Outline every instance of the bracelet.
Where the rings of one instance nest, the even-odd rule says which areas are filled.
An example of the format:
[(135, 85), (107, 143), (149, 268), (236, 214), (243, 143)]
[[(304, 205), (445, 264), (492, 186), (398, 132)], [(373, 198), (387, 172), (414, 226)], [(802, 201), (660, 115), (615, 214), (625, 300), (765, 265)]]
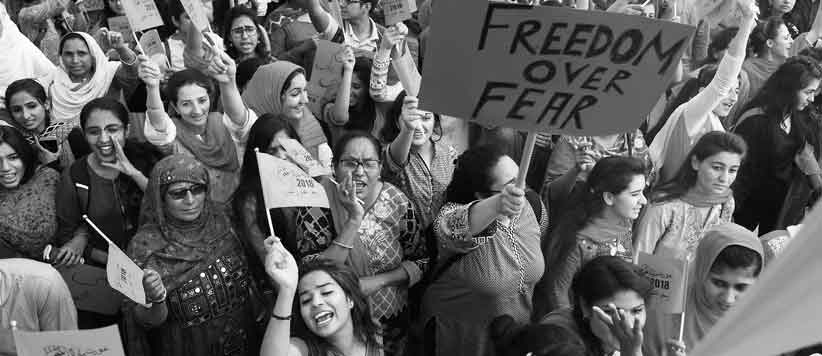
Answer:
[(164, 290), (162, 297), (159, 300), (155, 301), (148, 301), (149, 303), (154, 304), (160, 304), (165, 302), (166, 300), (167, 294), (167, 290)]
[(135, 54), (133, 60), (129, 63), (125, 61), (121, 58), (121, 60), (120, 61), (127, 66), (133, 66), (138, 60), (138, 56), (136, 55)]
[(271, 318), (278, 320), (284, 321), (288, 321), (291, 320), (292, 316), (290, 315), (284, 317), (280, 316), (277, 315), (272, 312), (271, 314)]
[(343, 248), (349, 249), (353, 249), (353, 246), (351, 245), (345, 244), (335, 240), (334, 241), (333, 239), (332, 244), (339, 246)]

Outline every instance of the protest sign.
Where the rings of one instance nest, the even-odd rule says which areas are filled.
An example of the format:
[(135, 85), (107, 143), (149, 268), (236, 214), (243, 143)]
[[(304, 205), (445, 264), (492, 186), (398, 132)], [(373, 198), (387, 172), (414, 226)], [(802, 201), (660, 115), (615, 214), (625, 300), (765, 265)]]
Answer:
[(308, 150), (304, 147), (296, 140), (288, 138), (279, 139), (279, 142), (291, 158), (311, 176), (314, 177), (325, 175), (330, 175), (332, 174), (330, 166), (324, 166), (310, 154)]
[(648, 304), (657, 310), (661, 310), (667, 313), (682, 313), (683, 309), (685, 292), (685, 278), (686, 274), (685, 262), (677, 259), (653, 255), (642, 252), (639, 252), (637, 262), (640, 272), (650, 283), (652, 288), (648, 300)]
[(108, 30), (120, 33), (125, 41), (129, 42), (133, 42), (131, 34), (132, 33), (132, 29), (128, 19), (126, 16), (115, 16), (107, 19), (108, 25)]
[(122, 343), (117, 324), (97, 329), (54, 331), (31, 332), (15, 330), (13, 333), (18, 356), (66, 356), (73, 355), (116, 356), (125, 356), (124, 349)]
[(123, 296), (109, 286), (105, 269), (84, 264), (79, 264), (74, 266), (58, 268), (70, 291), (76, 307), (78, 310), (90, 311), (106, 315), (114, 315), (118, 313), (120, 309)]
[(118, 291), (130, 299), (142, 305), (146, 305), (146, 299), (142, 281), (144, 272), (125, 253), (112, 243), (109, 243), (108, 254), (108, 260), (106, 265), (107, 279), (111, 287)]
[(269, 154), (257, 152), (256, 154), (266, 209), (285, 207), (320, 207), (329, 208), (328, 198), (324, 189), (321, 185), (299, 167), (292, 163)]
[(504, 126), (524, 131), (577, 135), (600, 135), (631, 132), (639, 126), (669, 82), (694, 29), (690, 26), (643, 17), (596, 11), (478, 1), (439, 1), (434, 3), (430, 36), (425, 57), (420, 107), (426, 110), (468, 119), (490, 127)]
[(398, 23), (412, 18), (412, 14), (416, 11), (416, 4), (415, 0), (381, 0), (381, 4), (383, 11), (386, 26), (391, 26)]
[(206, 14), (203, 4), (201, 0), (181, 0), (181, 2), (185, 11), (188, 15), (195, 27), (201, 31), (204, 31), (209, 28), (209, 21)]
[(819, 327), (822, 323), (822, 309), (818, 306), (822, 297), (822, 260), (818, 255), (822, 248), (822, 203), (818, 203), (814, 209), (806, 216), (797, 235), (773, 261), (763, 269), (756, 282), (746, 290), (745, 294), (713, 327), (688, 355), (693, 356), (768, 356), (782, 354), (820, 342)]
[(133, 30), (142, 32), (152, 28), (163, 26), (164, 23), (156, 5), (153, 0), (122, 0), (121, 2), (126, 15)]
[(321, 117), (323, 106), (328, 102), (334, 99), (338, 90), (342, 77), (343, 58), (341, 54), (344, 45), (325, 40), (317, 40), (317, 49), (312, 68), (311, 77), (307, 86), (310, 110), (316, 115)]
[(151, 30), (143, 33), (139, 41), (142, 48), (145, 52), (144, 54), (150, 58), (159, 55), (165, 55), (165, 47), (163, 42), (156, 28)]

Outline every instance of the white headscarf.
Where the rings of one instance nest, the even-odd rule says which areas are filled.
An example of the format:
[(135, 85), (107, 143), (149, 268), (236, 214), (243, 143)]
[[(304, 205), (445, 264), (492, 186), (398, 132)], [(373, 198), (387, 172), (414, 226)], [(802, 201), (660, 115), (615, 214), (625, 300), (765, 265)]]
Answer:
[[(74, 125), (79, 125), (79, 115), (83, 107), (91, 100), (105, 96), (108, 91), (121, 62), (109, 61), (105, 53), (91, 35), (83, 32), (73, 32), (84, 38), (94, 62), (93, 69), (94, 73), (91, 79), (84, 83), (73, 83), (69, 77), (65, 64), (60, 59), (60, 70), (53, 71), (47, 87), (52, 104), (52, 116), (55, 121), (72, 121)], [(60, 43), (66, 40), (64, 36)]]
[(11, 20), (3, 3), (0, 1), (0, 26), (2, 26), (2, 34), (0, 34), (0, 108), (6, 106), (3, 99), (7, 86), (16, 80), (28, 78), (36, 79), (46, 77), (57, 69), (40, 50), (26, 37), (21, 33), (15, 23)]

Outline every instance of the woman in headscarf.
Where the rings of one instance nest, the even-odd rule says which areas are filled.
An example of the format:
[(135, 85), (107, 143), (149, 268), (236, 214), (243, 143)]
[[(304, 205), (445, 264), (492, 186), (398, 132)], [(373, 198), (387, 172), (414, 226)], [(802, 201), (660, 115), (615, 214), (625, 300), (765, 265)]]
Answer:
[[(4, 4), (0, 2), (0, 95), (4, 95), (7, 86), (17, 80), (27, 78), (43, 78), (57, 69), (34, 44), (20, 32), (15, 23), (11, 20)], [(0, 110), (0, 118), (6, 118), (5, 110)], [(0, 105), (5, 105), (5, 98), (0, 98)]]
[(684, 259), (694, 252), (705, 231), (716, 225), (731, 221), (734, 210), (733, 194), (731, 187), (734, 182), (747, 149), (744, 139), (734, 134), (716, 131), (708, 133), (700, 139), (691, 151), (674, 179), (658, 187), (652, 196), (652, 204), (645, 210), (640, 218), (634, 240), (635, 251)]
[[(209, 172), (210, 180), (209, 194), (213, 200), (219, 203), (230, 203), (240, 181), (240, 170), (246, 143), (250, 129), (257, 119), (257, 114), (245, 107), (236, 84), (236, 63), (222, 51), (220, 57), (215, 57), (209, 66), (208, 75), (194, 69), (187, 69), (173, 74), (169, 80), (166, 89), (169, 104), (176, 114), (172, 117), (166, 112), (160, 92), (160, 82), (163, 76), (158, 66), (143, 55), (140, 56), (140, 78), (146, 83), (147, 93), (147, 114), (144, 133), (148, 141), (157, 147), (166, 155), (182, 153), (192, 156), (205, 165)], [(213, 100), (212, 95), (215, 90), (212, 83), (212, 78), (219, 83), (221, 103), (225, 113), (211, 112)]]
[(304, 69), (288, 61), (278, 61), (259, 67), (243, 92), (242, 99), (248, 107), (259, 115), (267, 113), (283, 114), (287, 117), (288, 121), (296, 130), (302, 144), (317, 158), (318, 148), (322, 143), (327, 143), (327, 139), (319, 122), (308, 107), (307, 83)]
[(60, 67), (44, 80), (44, 86), (47, 90), (52, 103), (52, 115), (55, 121), (66, 121), (73, 126), (79, 126), (79, 114), (85, 104), (96, 98), (107, 96), (119, 98), (121, 89), (127, 98), (136, 87), (138, 83), (136, 76), (137, 70), (137, 55), (127, 46), (122, 34), (112, 31), (107, 33), (108, 40), (119, 54), (120, 61), (110, 61), (100, 46), (90, 34), (82, 32), (72, 32), (63, 37), (60, 43)]
[(37, 161), (36, 153), (21, 134), (14, 128), (0, 125), (0, 216), (4, 216), (0, 221), (0, 258), (23, 257), (41, 260), (44, 247), (51, 242), (57, 229), (57, 221), (55, 205), (55, 197), (60, 174), (51, 168), (40, 166)]
[(208, 196), (209, 176), (205, 166), (193, 157), (186, 155), (172, 155), (159, 161), (152, 172), (141, 211), (141, 227), (129, 245), (127, 253), (141, 268), (157, 272), (166, 292), (152, 299), (147, 294), (151, 306), (147, 307), (130, 302), (124, 306), (127, 317), (128, 350), (131, 355), (175, 356), (246, 355), (258, 355), (261, 338), (255, 324), (250, 301), (250, 278), (243, 247), (226, 212)]
[(679, 332), (679, 322), (671, 322), (672, 315), (657, 310), (650, 312), (645, 330), (645, 339), (643, 349), (643, 356), (672, 355), (676, 354), (673, 349), (692, 349), (710, 330), (723, 315), (743, 296), (745, 292), (756, 280), (764, 265), (764, 257), (762, 244), (753, 232), (733, 223), (726, 223), (709, 230), (700, 242), (694, 259), (690, 266), (686, 296), (684, 329), (683, 336), (684, 345), (675, 341)]

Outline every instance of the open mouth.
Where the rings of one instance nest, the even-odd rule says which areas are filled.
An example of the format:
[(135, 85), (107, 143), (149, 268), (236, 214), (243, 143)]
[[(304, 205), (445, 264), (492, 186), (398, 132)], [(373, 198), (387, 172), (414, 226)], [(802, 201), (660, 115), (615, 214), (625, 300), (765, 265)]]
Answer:
[(17, 180), (17, 175), (13, 172), (9, 173), (8, 173), (1, 175), (0, 176), (0, 180), (3, 184), (8, 185), (14, 184)]
[(315, 324), (319, 327), (324, 327), (330, 324), (333, 319), (334, 315), (335, 314), (329, 311), (322, 311), (324, 312), (317, 313), (314, 317)]
[(105, 144), (103, 145), (97, 145), (98, 150), (101, 154), (106, 156), (111, 155), (114, 153), (114, 148), (113, 144)]

